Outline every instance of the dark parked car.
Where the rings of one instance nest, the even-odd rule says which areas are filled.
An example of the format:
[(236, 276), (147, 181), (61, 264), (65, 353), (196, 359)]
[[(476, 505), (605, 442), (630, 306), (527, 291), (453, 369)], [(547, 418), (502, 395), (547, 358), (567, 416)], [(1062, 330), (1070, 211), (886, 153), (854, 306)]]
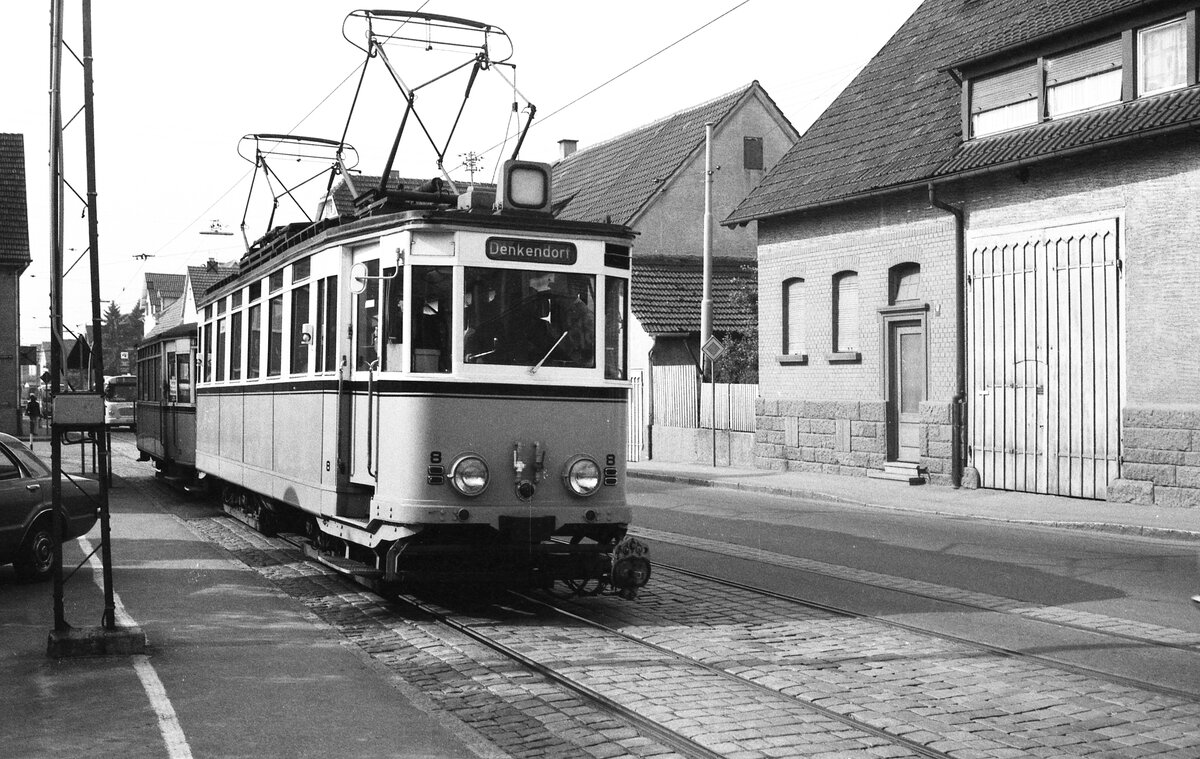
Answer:
[[(51, 577), (53, 556), (52, 471), (22, 441), (8, 434), (0, 433), (0, 565), (12, 563), (19, 578), (26, 580), (42, 580)], [(94, 480), (74, 476), (79, 488), (64, 476), (62, 483), (62, 502), (65, 529), (62, 540), (68, 540), (87, 533), (97, 521), (99, 483)]]

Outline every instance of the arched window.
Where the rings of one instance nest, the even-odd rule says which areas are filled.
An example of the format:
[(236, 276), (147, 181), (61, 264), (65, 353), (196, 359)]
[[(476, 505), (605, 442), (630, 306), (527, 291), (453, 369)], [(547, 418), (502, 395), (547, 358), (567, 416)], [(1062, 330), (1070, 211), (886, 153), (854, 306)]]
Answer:
[(920, 300), (920, 288), (921, 272), (919, 263), (907, 262), (892, 267), (889, 272), (889, 305), (895, 305), (906, 302)]
[(805, 309), (804, 296), (804, 280), (800, 278), (791, 278), (783, 281), (783, 327), (782, 352), (786, 355), (801, 355), (805, 354), (804, 333)]
[(835, 352), (856, 352), (860, 350), (859, 319), (858, 274), (853, 271), (842, 271), (833, 277), (833, 348)]

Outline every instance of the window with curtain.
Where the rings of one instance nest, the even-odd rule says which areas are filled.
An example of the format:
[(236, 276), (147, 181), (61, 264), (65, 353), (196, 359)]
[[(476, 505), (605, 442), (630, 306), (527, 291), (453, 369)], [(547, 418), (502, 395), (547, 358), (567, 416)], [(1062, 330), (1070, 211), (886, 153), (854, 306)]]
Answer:
[(978, 137), (1032, 124), (1038, 123), (1038, 70), (1034, 62), (1001, 73), (980, 78), (971, 82), (971, 128), (973, 136)]
[(1122, 85), (1122, 55), (1120, 37), (1045, 59), (1047, 115), (1052, 118), (1120, 102)]
[(1183, 19), (1177, 19), (1166, 23), (1139, 30), (1137, 36), (1138, 56), (1138, 95), (1145, 95), (1183, 87), (1187, 83), (1186, 62), (1186, 29)]
[(833, 282), (834, 329), (833, 346), (835, 352), (856, 352), (860, 350), (859, 326), (859, 289), (857, 272), (845, 271), (835, 275)]

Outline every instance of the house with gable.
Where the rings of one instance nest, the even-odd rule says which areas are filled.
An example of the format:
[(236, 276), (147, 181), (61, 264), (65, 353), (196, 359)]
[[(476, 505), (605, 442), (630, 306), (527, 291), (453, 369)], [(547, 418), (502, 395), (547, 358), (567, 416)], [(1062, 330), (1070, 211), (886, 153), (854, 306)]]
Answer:
[(23, 380), (20, 358), (20, 276), (31, 263), (29, 240), (25, 174), (24, 140), (22, 134), (0, 133), (0, 432), (19, 434), (23, 429)]
[(150, 334), (154, 329), (164, 311), (183, 295), (186, 277), (184, 274), (147, 273), (145, 274), (143, 292), (139, 303), (142, 309), (144, 334)]
[[(583, 150), (573, 140), (560, 140), (561, 156), (552, 166), (556, 217), (628, 225), (637, 232), (632, 261), (630, 367), (634, 377), (642, 376), (640, 405), (644, 435), (633, 437), (641, 456), (672, 460), (693, 460), (700, 430), (678, 426), (671, 418), (669, 397), (677, 402), (681, 395), (670, 388), (681, 381), (692, 388), (682, 396), (694, 407), (699, 373), (706, 167), (706, 123), (713, 123), (712, 174), (713, 330), (720, 337), (748, 332), (755, 317), (731, 306), (735, 292), (753, 284), (757, 240), (753, 223), (728, 229), (716, 223), (733, 211), (798, 137), (796, 130), (757, 81)], [(739, 451), (726, 440), (725, 455), (737, 463), (748, 463), (753, 452), (753, 435), (749, 435)]]
[(723, 224), (758, 224), (760, 359), (757, 467), (896, 478), (1160, 506), (1200, 506), (1200, 309), (1200, 270), (1194, 262), (1200, 222), (1196, 199), (1200, 184), (1200, 90), (1197, 19), (1200, 3), (1163, 0), (926, 0)]

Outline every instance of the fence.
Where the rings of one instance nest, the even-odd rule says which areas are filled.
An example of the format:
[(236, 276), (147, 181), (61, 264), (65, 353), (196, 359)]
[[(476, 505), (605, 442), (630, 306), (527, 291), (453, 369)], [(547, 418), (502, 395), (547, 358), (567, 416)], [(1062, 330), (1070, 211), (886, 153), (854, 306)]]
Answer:
[(657, 366), (652, 368), (654, 425), (688, 428), (712, 428), (714, 415), (713, 396), (715, 390), (715, 409), (716, 429), (751, 432), (756, 430), (755, 404), (758, 392), (757, 385), (721, 383), (700, 383), (695, 367), (685, 366)]
[[(703, 383), (701, 387), (700, 410), (700, 427), (734, 431), (754, 432), (756, 428), (756, 420), (755, 407), (758, 390), (757, 385), (721, 383)], [(712, 423), (715, 414), (716, 424)]]
[(643, 371), (634, 369), (630, 374), (631, 385), (628, 398), (627, 431), (627, 461), (634, 462), (640, 461), (642, 448), (644, 444), (643, 391)]

